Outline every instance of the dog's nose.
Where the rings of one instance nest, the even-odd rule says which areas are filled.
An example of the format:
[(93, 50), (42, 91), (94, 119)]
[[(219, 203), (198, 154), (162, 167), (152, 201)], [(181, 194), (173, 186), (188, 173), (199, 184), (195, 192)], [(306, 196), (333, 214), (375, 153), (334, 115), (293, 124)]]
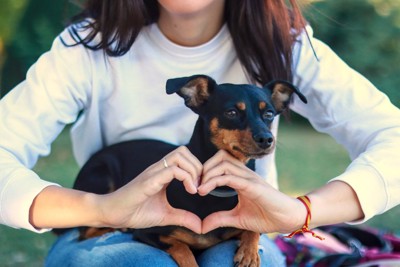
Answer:
[(264, 149), (268, 148), (273, 144), (274, 140), (273, 135), (270, 133), (263, 133), (261, 134), (257, 134), (253, 136), (254, 140), (260, 148)]

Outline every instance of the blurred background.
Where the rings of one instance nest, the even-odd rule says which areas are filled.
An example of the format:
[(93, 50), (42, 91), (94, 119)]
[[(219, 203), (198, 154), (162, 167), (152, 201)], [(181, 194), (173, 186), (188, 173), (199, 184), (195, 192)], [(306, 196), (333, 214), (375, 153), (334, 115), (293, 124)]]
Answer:
[[(400, 0), (322, 0), (318, 1), (302, 0), (305, 15), (314, 29), (315, 36), (330, 45), (347, 63), (365, 76), (387, 95), (396, 106), (400, 107)], [(78, 6), (66, 0), (0, 0), (0, 92), (2, 97), (24, 78), (28, 69), (38, 58), (41, 54), (49, 49), (52, 42), (64, 27), (71, 16), (79, 10)], [(349, 162), (346, 151), (328, 136), (315, 132), (305, 120), (293, 114), (290, 120), (282, 120), (277, 150), (277, 160), (281, 190), (294, 196), (304, 194), (343, 172)], [(50, 233), (39, 235), (23, 230), (16, 230), (0, 225), (0, 266), (42, 266), (45, 255), (55, 237)], [(53, 145), (51, 156), (40, 160), (35, 169), (42, 177), (70, 187), (79, 169), (71, 155), (68, 126)], [(383, 215), (373, 218), (367, 225), (400, 234), (400, 225), (398, 221), (400, 214), (400, 208), (396, 207)]]

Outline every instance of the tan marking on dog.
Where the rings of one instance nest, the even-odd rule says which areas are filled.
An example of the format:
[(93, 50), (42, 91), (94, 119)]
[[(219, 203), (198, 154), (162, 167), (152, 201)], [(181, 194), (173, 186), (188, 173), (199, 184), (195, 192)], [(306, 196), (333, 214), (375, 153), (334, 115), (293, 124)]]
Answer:
[[(219, 123), (217, 118), (213, 118), (210, 124), (211, 141), (217, 148), (225, 150), (234, 156), (238, 159), (243, 162), (248, 162), (249, 158), (241, 152), (242, 151), (248, 151), (248, 149), (255, 146), (252, 136), (251, 132), (248, 130), (228, 130), (219, 128)], [(239, 148), (241, 151), (237, 150), (233, 148), (235, 147)]]
[(200, 77), (195, 79), (194, 79), (187, 83), (181, 90), (181, 91), (184, 95), (188, 96), (189, 100), (187, 104), (192, 107), (197, 107), (201, 105), (209, 97), (208, 86), (208, 81), (206, 78)]
[(222, 241), (222, 240), (213, 235), (206, 235), (208, 234), (202, 235), (196, 234), (190, 231), (183, 228), (178, 228), (172, 232), (168, 237), (179, 241), (189, 245), (191, 247), (197, 249), (205, 249), (210, 247)]
[(246, 108), (246, 104), (244, 102), (240, 102), (236, 104), (237, 108), (240, 110), (244, 111)]
[(176, 262), (180, 267), (198, 267), (198, 265), (192, 251), (191, 250), (188, 245), (178, 240), (171, 236), (160, 236), (160, 241), (170, 245), (171, 247), (166, 250)]
[(293, 91), (292, 90), (292, 89), (287, 86), (283, 84), (279, 84), (279, 83), (274, 86), (273, 91), (271, 98), (274, 105), (277, 110), (277, 111), (281, 112), (285, 107), (285, 101), (286, 103), (289, 99)]

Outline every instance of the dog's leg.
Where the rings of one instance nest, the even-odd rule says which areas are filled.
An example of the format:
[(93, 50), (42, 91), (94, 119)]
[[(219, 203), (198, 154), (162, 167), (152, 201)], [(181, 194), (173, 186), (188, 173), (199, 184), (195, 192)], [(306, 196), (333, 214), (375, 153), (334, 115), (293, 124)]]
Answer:
[(256, 267), (260, 266), (260, 260), (258, 252), (258, 249), (260, 234), (258, 233), (247, 231), (243, 231), (240, 237), (240, 243), (237, 251), (234, 258), (235, 266), (242, 267)]
[(176, 262), (177, 263), (179, 267), (198, 267), (198, 265), (193, 254), (193, 253), (187, 244), (182, 242), (178, 240), (173, 237), (167, 236), (160, 236), (160, 241), (164, 243), (169, 245), (170, 247), (166, 250)]

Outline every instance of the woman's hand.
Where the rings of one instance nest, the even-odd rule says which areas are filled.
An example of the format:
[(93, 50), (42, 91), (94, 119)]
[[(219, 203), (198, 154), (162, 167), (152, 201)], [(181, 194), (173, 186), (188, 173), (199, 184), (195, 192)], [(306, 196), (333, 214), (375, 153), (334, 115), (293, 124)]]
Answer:
[(105, 226), (120, 228), (143, 228), (155, 226), (174, 225), (183, 226), (192, 230), (197, 233), (201, 233), (201, 219), (194, 214), (184, 210), (176, 209), (169, 205), (166, 196), (166, 186), (175, 178), (183, 182), (185, 188), (189, 193), (193, 194), (197, 193), (198, 184), (202, 170), (202, 165), (199, 161), (187, 148), (182, 146), (165, 156), (166, 166), (163, 159), (147, 168), (147, 169), (125, 186), (112, 193), (100, 197), (100, 204), (102, 216)]
[(220, 151), (204, 164), (203, 171), (202, 183), (198, 189), (199, 195), (207, 195), (210, 191), (219, 186), (228, 186), (238, 191), (239, 203), (233, 210), (217, 212), (210, 215), (203, 220), (202, 233), (205, 233), (219, 227), (234, 227), (262, 233), (271, 232), (279, 232), (286, 233), (300, 228), (304, 224), (304, 220), (306, 216), (306, 210), (299, 200), (288, 196), (273, 188), (258, 175), (228, 153), (224, 151)]

